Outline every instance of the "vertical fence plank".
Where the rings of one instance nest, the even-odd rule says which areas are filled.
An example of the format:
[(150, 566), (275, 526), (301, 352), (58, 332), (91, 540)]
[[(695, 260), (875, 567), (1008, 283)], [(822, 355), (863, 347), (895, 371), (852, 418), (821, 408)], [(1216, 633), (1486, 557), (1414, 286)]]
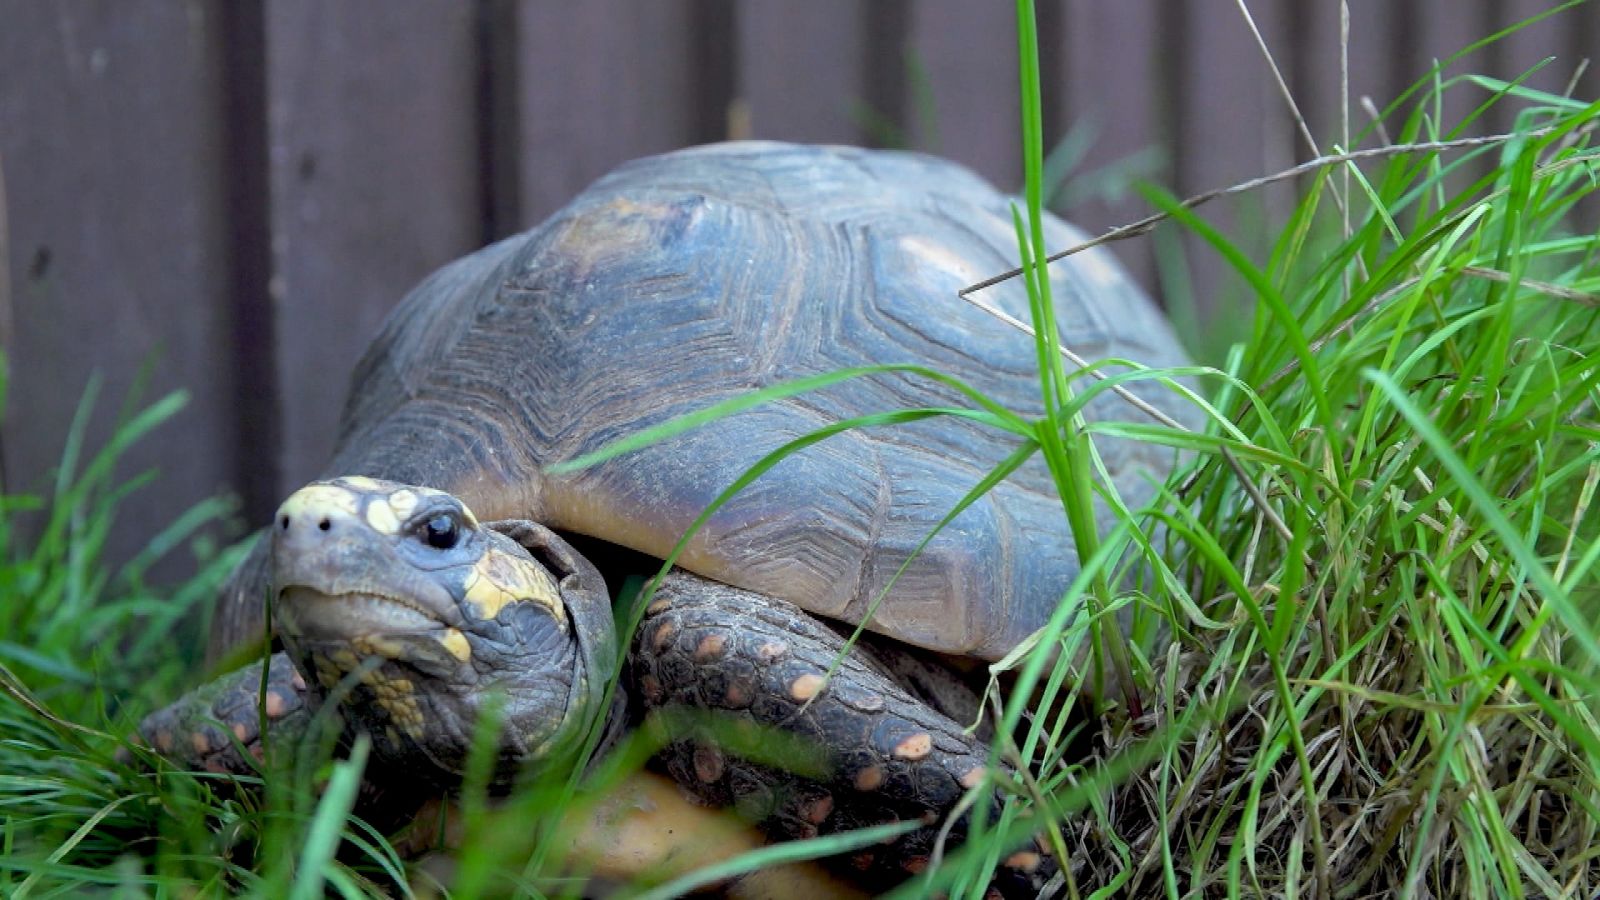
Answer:
[[(1373, 146), (1380, 140), (1374, 131), (1364, 142), (1359, 136), (1373, 124), (1373, 118), (1363, 101), (1367, 100), (1381, 112), (1397, 96), (1402, 80), (1409, 80), (1409, 36), (1404, 33), (1405, 15), (1385, 0), (1353, 0), (1349, 1), (1348, 48), (1341, 47), (1343, 26), (1339, 1), (1292, 6), (1289, 13), (1297, 43), (1293, 55), (1287, 57), (1296, 98), (1320, 153), (1331, 153), (1336, 146)], [(1294, 134), (1294, 148), (1297, 158), (1307, 158), (1310, 149), (1301, 135)], [(1346, 54), (1348, 58), (1348, 94), (1340, 82)], [(1343, 132), (1347, 101), (1349, 129), (1348, 142)], [(1391, 128), (1398, 126), (1398, 120), (1384, 123)]]
[(403, 293), (433, 268), (477, 246), (481, 234), (475, 120), (475, 23), (472, 5), (442, 0), (368, 0), (330, 4), (298, 0), (269, 0), (266, 14), (276, 329), (282, 417), (282, 475), (285, 488), (314, 476), (327, 461), (351, 370), (384, 316)]
[[(8, 354), (13, 348), (12, 325), (13, 319), (11, 293), (11, 264), (7, 195), (5, 184), (3, 144), (0, 144), (0, 354)], [(5, 461), (5, 436), (4, 423), (0, 420), (0, 495), (7, 493), (7, 483)], [(6, 377), (5, 361), (0, 358), (0, 381)]]
[[(1571, 89), (1575, 98), (1589, 103), (1595, 99), (1596, 74), (1589, 70), (1577, 83), (1573, 80), (1581, 62), (1588, 56), (1591, 70), (1597, 61), (1595, 39), (1600, 36), (1600, 4), (1589, 2), (1578, 7), (1562, 10), (1519, 29), (1485, 51), (1491, 63), (1489, 74), (1506, 81), (1512, 81), (1543, 61), (1543, 66), (1522, 82), (1523, 86), (1559, 96)], [(1490, 29), (1495, 30), (1510, 27), (1561, 5), (1553, 0), (1490, 0)], [(1513, 97), (1500, 102), (1489, 118), (1496, 130), (1509, 132), (1516, 126), (1519, 112), (1547, 104)], [(1577, 208), (1575, 223), (1594, 223), (1594, 204), (1584, 203)], [(1548, 120), (1523, 121), (1530, 127)]]
[(592, 0), (578, 5), (534, 0), (518, 7), (522, 97), (519, 104), (522, 163), (523, 214), (528, 225), (541, 220), (597, 177), (623, 161), (718, 136), (697, 134), (700, 116), (695, 54), (696, 4), (682, 0), (657, 0), (644, 4), (615, 0)]
[(1569, 71), (1587, 61), (1587, 65), (1575, 85), (1574, 96), (1581, 99), (1594, 100), (1600, 93), (1600, 4), (1590, 2), (1564, 13), (1564, 57)]
[(273, 272), (267, 130), (265, 0), (235, 0), (218, 8), (218, 31), (224, 60), (217, 86), (224, 100), (217, 112), (225, 138), (223, 164), (226, 175), (221, 190), (229, 228), (227, 303), (231, 320), (234, 380), (248, 386), (250, 402), (234, 405), (235, 482), (242, 503), (241, 516), (246, 522), (265, 522), (279, 503), (281, 416), (271, 283)]
[(1022, 180), (1015, 16), (1011, 3), (974, 3), (969, 0), (915, 0), (911, 5), (906, 109), (912, 146), (963, 162), (1005, 190), (1016, 190)]
[[(1207, 0), (1186, 0), (1181, 18), (1164, 23), (1182, 49), (1168, 65), (1172, 97), (1174, 172), (1178, 190), (1185, 195), (1241, 181), (1284, 167), (1295, 155), (1294, 137), (1284, 100), (1247, 25), (1234, 5)], [(1214, 204), (1202, 213), (1237, 241), (1252, 233), (1261, 237), (1255, 245), (1246, 241), (1243, 248), (1259, 258), (1271, 229), (1260, 224), (1271, 219), (1275, 203), (1286, 196), (1285, 190), (1251, 194)], [(1246, 302), (1239, 278), (1227, 272), (1214, 250), (1188, 239), (1187, 246), (1196, 306), (1203, 315)], [(1269, 47), (1282, 47), (1285, 42), (1281, 9), (1256, 4), (1251, 9)]]
[[(1415, 13), (1419, 23), (1416, 44), (1409, 50), (1409, 66), (1413, 79), (1427, 75), (1436, 63), (1444, 61), (1490, 33), (1489, 0), (1417, 0)], [(1457, 83), (1445, 88), (1437, 124), (1441, 132), (1447, 132), (1461, 124), (1487, 95), (1481, 88)], [(1439, 77), (1445, 81), (1469, 72), (1484, 72), (1489, 58), (1484, 51), (1478, 50), (1443, 68)], [(1481, 123), (1470, 129), (1473, 134), (1485, 133), (1489, 126)]]
[(91, 372), (103, 375), (104, 383), (86, 447), (100, 447), (135, 376), (147, 362), (153, 365), (144, 401), (181, 387), (192, 395), (187, 410), (128, 453), (121, 478), (154, 467), (162, 471), (159, 487), (139, 493), (139, 523), (111, 533), (109, 556), (123, 560), (184, 509), (227, 486), (234, 456), (231, 404), (247, 386), (233, 383), (227, 306), (227, 224), (223, 217), (223, 172), (216, 83), (222, 65), (212, 8), (206, 5), (132, 0), (128, 2), (5, 3), (0, 19), (0, 166), (4, 167), (10, 251), (5, 261), (13, 288), (13, 339), (6, 348), (11, 376), (4, 428), (8, 489), (30, 491), (48, 487), (47, 474), (59, 461), (64, 437)]
[[(1507, 36), (1498, 47), (1499, 62), (1497, 76), (1511, 81), (1550, 56), (1554, 58), (1523, 82), (1528, 87), (1554, 94), (1561, 94), (1573, 73), (1577, 63), (1566, 40), (1567, 34), (1579, 27), (1579, 9), (1554, 13)], [(1499, 0), (1495, 28), (1509, 28), (1560, 5), (1549, 0)]]
[(865, 136), (860, 121), (871, 114), (866, 108), (864, 65), (868, 53), (873, 51), (864, 38), (865, 13), (859, 0), (815, 0), (801, 5), (778, 0), (751, 0), (739, 6), (736, 38), (739, 49), (738, 94), (749, 116), (749, 136), (758, 138), (810, 142), (860, 143)]
[[(1352, 138), (1373, 123), (1370, 107), (1382, 110), (1392, 103), (1407, 86), (1425, 71), (1413, 64), (1411, 48), (1417, 44), (1421, 26), (1414, 7), (1407, 3), (1394, 3), (1389, 0), (1351, 0), (1350, 94)], [(1407, 109), (1401, 109), (1394, 118), (1385, 118), (1384, 127), (1393, 135), (1403, 120)], [(1375, 134), (1366, 145), (1375, 145), (1379, 139)]]
[[(1151, 212), (1148, 204), (1129, 189), (1134, 178), (1168, 182), (1170, 155), (1157, 114), (1164, 103), (1158, 65), (1161, 11), (1156, 0), (1126, 0), (1112, 5), (1094, 0), (1066, 0), (1055, 50), (1063, 59), (1058, 68), (1065, 82), (1054, 90), (1061, 111), (1062, 135), (1091, 142), (1063, 187), (1061, 211), (1076, 224), (1095, 234), (1133, 221)], [(1154, 259), (1148, 238), (1114, 244), (1112, 248), (1146, 289), (1155, 290)]]
[[(1179, 186), (1187, 194), (1275, 171), (1295, 156), (1286, 103), (1247, 24), (1233, 4), (1202, 0), (1188, 0), (1186, 37), (1187, 46), (1177, 74), (1180, 82), (1175, 95), (1181, 99), (1172, 112), (1177, 128), (1174, 167)], [(1286, 31), (1279, 7), (1254, 3), (1251, 8), (1256, 24), (1281, 67), (1285, 62)]]

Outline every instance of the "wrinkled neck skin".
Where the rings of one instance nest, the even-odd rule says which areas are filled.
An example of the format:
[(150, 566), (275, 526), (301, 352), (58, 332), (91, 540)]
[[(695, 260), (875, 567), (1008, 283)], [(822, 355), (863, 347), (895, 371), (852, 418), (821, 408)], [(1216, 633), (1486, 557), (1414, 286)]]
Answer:
[[(484, 522), (506, 522), (510, 531), (515, 520), (544, 521), (544, 487), (537, 473), (542, 462), (528, 455), (528, 441), (518, 441), (504, 423), (476, 419), (462, 413), (473, 405), (437, 404), (417, 399), (368, 427), (345, 433), (324, 477), (358, 475), (446, 490), (460, 499)], [(584, 711), (569, 718), (563, 729), (576, 735), (573, 747), (552, 748), (552, 752), (578, 752), (590, 729), (585, 725), (601, 716), (605, 737), (601, 750), (613, 743), (625, 717), (620, 687), (608, 709), (599, 711), (604, 691), (620, 666), (610, 597), (598, 572), (582, 555), (563, 543), (558, 556), (566, 557), (572, 576), (562, 589), (575, 623), (577, 650), (567, 670), (576, 676), (568, 687), (579, 695), (569, 708)]]
[[(466, 662), (442, 654), (408, 653), (400, 662), (366, 659), (361, 669), (342, 674), (339, 685), (324, 694), (338, 700), (347, 726), (371, 736), (373, 763), (402, 776), (427, 774), (429, 782), (441, 787), (455, 787), (466, 772), (475, 742), (488, 739), (485, 716), (500, 723), (491, 782), (506, 785), (528, 764), (564, 766), (599, 704), (587, 687), (592, 683), (604, 684), (607, 673), (594, 673), (575, 629), (550, 628), (550, 615), (534, 605), (513, 603), (493, 618), (462, 625), (472, 650)], [(488, 529), (486, 535), (503, 553), (529, 558), (528, 552), (503, 535)], [(422, 725), (413, 732), (397, 727), (395, 711), (411, 704)]]

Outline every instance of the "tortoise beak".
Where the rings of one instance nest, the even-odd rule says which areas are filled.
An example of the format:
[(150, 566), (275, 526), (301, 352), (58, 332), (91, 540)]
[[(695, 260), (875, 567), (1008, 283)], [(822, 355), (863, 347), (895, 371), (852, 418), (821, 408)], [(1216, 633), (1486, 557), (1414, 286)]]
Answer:
[(339, 659), (340, 654), (355, 654), (347, 660), (370, 657), (403, 663), (429, 675), (447, 679), (458, 675), (472, 653), (465, 634), (407, 601), (374, 594), (327, 594), (311, 588), (291, 587), (280, 591), (276, 606), (285, 637), (316, 666), (318, 660)]
[(404, 635), (437, 632), (447, 627), (446, 623), (409, 602), (369, 593), (330, 594), (305, 586), (290, 586), (280, 591), (276, 608), (286, 628), (304, 640), (316, 642), (347, 642), (353, 639), (373, 636), (398, 637)]

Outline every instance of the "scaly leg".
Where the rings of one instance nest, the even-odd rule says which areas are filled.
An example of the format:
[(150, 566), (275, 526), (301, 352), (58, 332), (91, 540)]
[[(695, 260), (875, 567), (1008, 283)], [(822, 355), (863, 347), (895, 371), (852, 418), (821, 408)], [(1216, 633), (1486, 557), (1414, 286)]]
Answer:
[[(297, 743), (309, 726), (312, 712), (307, 703), (307, 684), (284, 653), (275, 653), (267, 664), (266, 695), (261, 695), (262, 665), (261, 661), (225, 675), (189, 693), (172, 704), (146, 717), (139, 726), (138, 738), (179, 767), (218, 773), (253, 774), (265, 753), (260, 728), (264, 718), (274, 742)], [(240, 752), (240, 747), (253, 759), (246, 759)]]
[[(636, 687), (649, 709), (719, 712), (733, 730), (754, 725), (787, 733), (805, 745), (806, 775), (750, 761), (718, 745), (715, 724), (690, 725), (676, 734), (664, 755), (671, 775), (708, 804), (733, 806), (777, 836), (795, 838), (894, 821), (922, 821), (928, 824), (890, 844), (858, 852), (848, 861), (867, 879), (885, 881), (903, 878), (927, 866), (941, 821), (982, 777), (989, 747), (851, 652), (825, 688), (822, 676), (844, 647), (844, 639), (792, 604), (676, 572), (662, 583), (639, 631), (634, 659)], [(1003, 894), (1033, 895), (1055, 869), (1055, 860), (1030, 846), (1007, 856), (994, 881)], [(965, 835), (964, 815), (951, 830), (952, 845)]]

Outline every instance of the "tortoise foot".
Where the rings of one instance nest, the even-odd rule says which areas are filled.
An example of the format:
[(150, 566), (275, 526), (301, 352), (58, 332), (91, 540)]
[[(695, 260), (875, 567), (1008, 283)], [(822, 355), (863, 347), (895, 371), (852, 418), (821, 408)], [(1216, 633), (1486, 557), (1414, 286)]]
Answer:
[[(923, 871), (935, 855), (941, 827), (967, 791), (982, 783), (989, 748), (851, 650), (828, 682), (823, 676), (845, 647), (844, 639), (792, 604), (676, 572), (660, 586), (636, 638), (634, 684), (646, 707), (662, 713), (671, 740), (663, 755), (670, 775), (706, 803), (734, 807), (778, 838), (801, 838), (893, 821), (921, 821), (924, 826), (887, 844), (855, 852), (842, 862), (866, 881), (883, 885)], [(1002, 894), (1033, 896), (1056, 869), (1055, 860), (1030, 846), (1008, 856), (995, 873), (994, 885)], [(966, 834), (965, 814), (948, 823), (947, 850), (953, 850)]]
[(142, 720), (136, 739), (182, 768), (218, 773), (251, 774), (257, 772), (265, 750), (261, 730), (263, 723), (271, 731), (271, 740), (296, 741), (304, 732), (310, 720), (306, 683), (283, 652), (271, 656), (266, 675), (266, 691), (262, 693), (262, 663), (258, 662), (212, 681)]

